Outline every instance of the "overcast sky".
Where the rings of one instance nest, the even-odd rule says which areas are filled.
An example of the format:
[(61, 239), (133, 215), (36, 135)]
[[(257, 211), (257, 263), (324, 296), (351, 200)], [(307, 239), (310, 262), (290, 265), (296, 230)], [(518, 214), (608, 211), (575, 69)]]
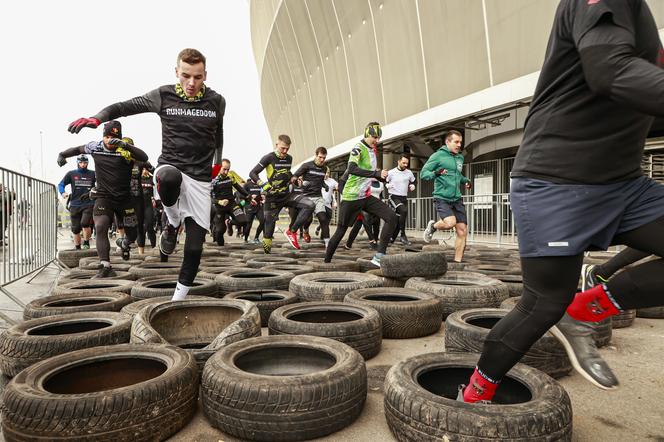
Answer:
[[(185, 2), (143, 0), (100, 2), (71, 0), (5, 2), (0, 20), (0, 45), (3, 59), (0, 71), (0, 83), (4, 88), (0, 113), (1, 167), (28, 174), (48, 181), (57, 184), (67, 171), (76, 167), (74, 157), (61, 169), (56, 164), (57, 153), (64, 149), (102, 138), (102, 129), (84, 129), (76, 136), (66, 131), (69, 123), (79, 117), (89, 117), (107, 105), (143, 94), (164, 84), (174, 84), (176, 80), (174, 69), (178, 52), (185, 47), (198, 48), (207, 58), (207, 85), (226, 97), (224, 156), (231, 159), (233, 169), (245, 177), (261, 156), (270, 151), (271, 144), (260, 101), (260, 90), (250, 37), (249, 2), (245, 0), (204, 1), (192, 0)], [(121, 118), (124, 135), (132, 137), (137, 145), (146, 151), (154, 165), (161, 149), (161, 125), (156, 113)], [(40, 130), (43, 135), (43, 165), (40, 145)]]

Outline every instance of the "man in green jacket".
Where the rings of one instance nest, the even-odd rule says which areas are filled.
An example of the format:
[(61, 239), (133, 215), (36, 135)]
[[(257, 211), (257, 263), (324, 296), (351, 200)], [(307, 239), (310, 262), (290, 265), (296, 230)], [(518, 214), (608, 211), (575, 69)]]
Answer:
[(466, 244), (467, 232), (467, 219), (460, 189), (461, 184), (470, 189), (470, 180), (463, 175), (462, 171), (464, 158), (460, 153), (462, 141), (462, 134), (455, 130), (450, 130), (445, 137), (445, 145), (439, 149), (428, 159), (421, 172), (421, 179), (426, 180), (435, 179), (433, 196), (435, 208), (439, 221), (430, 220), (422, 236), (425, 242), (430, 243), (435, 230), (445, 230), (456, 229), (455, 253), (454, 262), (461, 262)]

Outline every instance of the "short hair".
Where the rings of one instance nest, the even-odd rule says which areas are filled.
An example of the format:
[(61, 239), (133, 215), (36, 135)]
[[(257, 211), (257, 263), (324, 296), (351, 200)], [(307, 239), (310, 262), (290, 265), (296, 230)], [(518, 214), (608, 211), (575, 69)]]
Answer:
[(327, 149), (325, 147), (321, 146), (315, 150), (315, 155), (317, 155), (321, 153), (325, 155), (327, 155)]
[(458, 131), (453, 129), (448, 131), (445, 136), (445, 141), (449, 141), (454, 135), (458, 136), (462, 138), (463, 137), (461, 133)]
[(204, 68), (206, 65), (206, 57), (199, 51), (195, 49), (191, 48), (185, 48), (178, 54), (177, 61), (177, 65), (179, 65), (180, 61), (193, 65), (199, 63), (203, 62)]
[(229, 159), (225, 158), (223, 158), (221, 162), (222, 164), (224, 163), (228, 163), (230, 165), (231, 163)]
[(280, 141), (284, 143), (288, 146), (290, 146), (292, 142), (291, 143), (291, 139), (288, 135), (282, 134), (278, 136), (278, 141)]
[(399, 160), (403, 159), (404, 158), (409, 160), (410, 162), (410, 155), (406, 154), (407, 153), (402, 153), (399, 158)]

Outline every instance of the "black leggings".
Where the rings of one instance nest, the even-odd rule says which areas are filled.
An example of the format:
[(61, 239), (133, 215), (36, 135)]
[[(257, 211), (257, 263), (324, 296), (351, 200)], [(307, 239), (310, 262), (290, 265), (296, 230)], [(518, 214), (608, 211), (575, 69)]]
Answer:
[(304, 225), (306, 221), (315, 208), (315, 204), (308, 198), (303, 195), (286, 194), (288, 195), (273, 197), (267, 196), (264, 206), (264, 238), (272, 239), (281, 208), (290, 207), (297, 209), (297, 214), (289, 229), (294, 232)]
[[(517, 306), (492, 328), (484, 344), (484, 349), (477, 366), (492, 379), (501, 379), (521, 358), (538, 339), (552, 326), (558, 322), (575, 295), (583, 259), (583, 254), (577, 256), (521, 258), (524, 286), (523, 295)], [(613, 297), (622, 309), (631, 309), (664, 305), (664, 297), (661, 292), (664, 282), (664, 261), (660, 258), (627, 269), (609, 280), (607, 286)], [(613, 243), (622, 244), (660, 257), (664, 256), (664, 217), (633, 230), (616, 236)]]
[(400, 232), (402, 236), (405, 236), (405, 230), (407, 219), (408, 214), (407, 197), (395, 195), (391, 195), (389, 199), (390, 199), (390, 204), (394, 209), (398, 217), (398, 224), (394, 231), (392, 235), (392, 240), (396, 239)]
[(226, 219), (234, 220), (240, 230), (246, 223), (246, 216), (242, 210), (237, 206), (233, 207), (229, 207), (230, 205), (224, 207), (215, 204), (214, 208), (216, 212), (214, 217), (215, 237), (214, 239), (219, 246), (224, 245), (224, 236), (227, 230)]
[(256, 230), (255, 237), (257, 240), (264, 227), (264, 216), (262, 206), (259, 209), (253, 212), (247, 213), (247, 221), (244, 232), (244, 238), (247, 242), (251, 230), (254, 219), (258, 220), (259, 224)]
[(145, 247), (145, 229), (144, 224), (145, 216), (145, 210), (143, 200), (143, 195), (137, 197), (132, 195), (132, 204), (136, 213), (137, 221), (137, 236), (136, 240), (138, 247)]
[(380, 253), (385, 253), (391, 235), (397, 222), (397, 216), (388, 206), (377, 198), (372, 197), (351, 201), (342, 201), (339, 212), (339, 224), (334, 234), (330, 240), (326, 251), (325, 262), (330, 262), (340, 242), (344, 236), (348, 228), (353, 225), (359, 213), (363, 211), (375, 216), (379, 219), (384, 220), (385, 225), (381, 234), (377, 250)]
[(206, 229), (197, 224), (191, 217), (186, 217), (184, 221), (186, 237), (185, 240), (183, 261), (179, 275), (178, 282), (186, 286), (191, 287), (197, 273), (201, 258), (203, 247), (205, 241)]
[(359, 233), (363, 226), (370, 241), (377, 241), (377, 237), (373, 236), (373, 228), (369, 223), (368, 225), (369, 216), (366, 212), (362, 212), (362, 219), (356, 219), (346, 241), (346, 246), (350, 248), (353, 244)]
[(619, 270), (651, 255), (645, 252), (628, 247), (606, 262), (600, 265), (595, 266), (595, 273), (605, 279), (609, 279), (612, 276)]
[[(144, 195), (143, 198), (144, 218), (143, 219), (143, 234), (146, 235), (152, 247), (155, 247), (156, 243), (155, 220), (155, 210), (152, 205), (152, 198), (148, 195)], [(145, 244), (145, 238), (141, 241)], [(141, 242), (137, 241), (140, 246)], [(140, 239), (140, 233), (139, 235), (139, 241)]]

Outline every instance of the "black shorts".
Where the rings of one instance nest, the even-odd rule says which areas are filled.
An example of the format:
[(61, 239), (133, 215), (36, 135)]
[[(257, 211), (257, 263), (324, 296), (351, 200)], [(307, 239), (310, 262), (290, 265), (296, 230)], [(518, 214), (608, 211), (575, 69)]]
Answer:
[(117, 224), (118, 228), (132, 228), (138, 225), (137, 215), (132, 201), (129, 197), (124, 201), (118, 201), (105, 198), (96, 198), (93, 213), (94, 217), (103, 216), (107, 216), (112, 220), (114, 216), (117, 218)]
[(86, 206), (84, 207), (70, 207), (71, 230), (74, 234), (78, 234), (84, 228), (89, 228), (93, 226), (93, 206)]
[(446, 201), (438, 198), (434, 198), (434, 204), (437, 215), (441, 220), (446, 218), (450, 216), (454, 216), (456, 218), (456, 222), (459, 223), (467, 224), (467, 219), (466, 210), (464, 205), (462, 199), (457, 200), (453, 202)]

